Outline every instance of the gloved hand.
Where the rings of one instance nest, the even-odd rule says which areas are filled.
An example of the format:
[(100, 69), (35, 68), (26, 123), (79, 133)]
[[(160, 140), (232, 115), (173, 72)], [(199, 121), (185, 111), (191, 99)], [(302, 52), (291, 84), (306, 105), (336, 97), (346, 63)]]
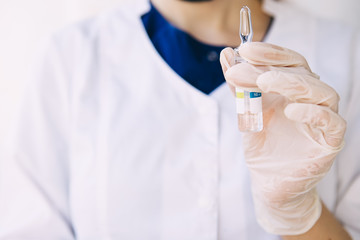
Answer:
[(251, 175), (253, 197), (257, 219), (261, 226), (270, 233), (281, 235), (298, 235), (306, 232), (313, 226), (320, 216), (322, 207), (315, 186), (325, 175), (329, 170), (337, 154), (342, 148), (344, 143), (343, 139), (347, 123), (337, 114), (339, 97), (337, 93), (331, 87), (320, 81), (318, 76), (312, 73), (304, 57), (291, 50), (265, 43), (254, 42), (245, 44), (239, 48), (240, 56), (248, 62), (234, 65), (234, 51), (230, 48), (224, 49), (221, 55), (221, 62), (225, 77), (232, 90), (236, 87), (259, 87), (263, 92), (263, 105), (264, 127), (263, 131), (256, 133), (243, 133), (243, 139), (245, 159)]

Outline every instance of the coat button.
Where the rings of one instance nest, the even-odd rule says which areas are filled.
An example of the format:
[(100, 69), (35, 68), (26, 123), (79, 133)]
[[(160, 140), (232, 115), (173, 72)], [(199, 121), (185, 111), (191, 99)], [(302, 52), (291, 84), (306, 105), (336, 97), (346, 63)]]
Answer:
[(217, 52), (215, 51), (210, 51), (207, 55), (207, 60), (211, 62), (214, 62), (219, 60), (219, 56)]

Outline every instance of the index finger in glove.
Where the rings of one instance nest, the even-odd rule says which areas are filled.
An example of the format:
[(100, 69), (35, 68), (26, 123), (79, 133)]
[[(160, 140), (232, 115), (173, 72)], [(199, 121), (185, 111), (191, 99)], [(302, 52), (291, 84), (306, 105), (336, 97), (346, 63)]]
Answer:
[(306, 60), (303, 56), (296, 52), (292, 50), (271, 44), (267, 43), (257, 42), (250, 42), (240, 46), (238, 50), (241, 57), (250, 63), (256, 65), (267, 65), (283, 67), (303, 67), (311, 71), (309, 66)]

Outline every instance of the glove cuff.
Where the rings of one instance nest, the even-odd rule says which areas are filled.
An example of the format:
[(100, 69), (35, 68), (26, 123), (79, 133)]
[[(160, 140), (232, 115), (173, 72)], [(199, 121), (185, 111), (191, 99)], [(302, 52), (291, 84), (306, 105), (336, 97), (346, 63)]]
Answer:
[(321, 215), (322, 205), (319, 197), (315, 189), (314, 189), (302, 196), (295, 199), (291, 202), (276, 207), (272, 206), (255, 196), (254, 197), (255, 210), (258, 222), (263, 228), (263, 229), (269, 233), (277, 235), (299, 235), (307, 232), (313, 227)]

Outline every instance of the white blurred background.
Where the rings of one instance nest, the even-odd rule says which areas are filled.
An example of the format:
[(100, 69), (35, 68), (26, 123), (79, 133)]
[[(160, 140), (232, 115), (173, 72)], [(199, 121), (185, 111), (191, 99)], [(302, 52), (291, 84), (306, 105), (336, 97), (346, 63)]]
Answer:
[[(125, 0), (0, 0), (0, 147), (6, 145), (8, 139), (7, 132), (14, 119), (15, 114), (18, 106), (24, 81), (27, 77), (32, 61), (48, 36), (62, 27), (71, 23), (94, 15), (99, 12), (120, 4)], [(315, 15), (325, 18), (335, 19), (360, 28), (360, 0), (287, 0)]]

